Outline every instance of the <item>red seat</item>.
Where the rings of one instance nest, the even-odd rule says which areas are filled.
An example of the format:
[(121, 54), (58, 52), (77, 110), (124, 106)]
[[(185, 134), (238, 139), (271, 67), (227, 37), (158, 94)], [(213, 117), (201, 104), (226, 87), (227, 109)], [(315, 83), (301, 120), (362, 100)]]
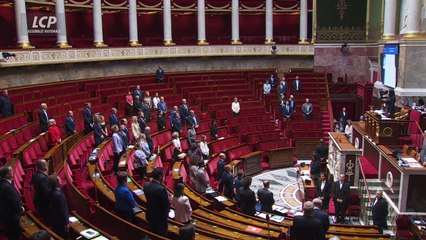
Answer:
[(397, 217), (396, 222), (396, 226), (397, 230), (396, 231), (396, 235), (397, 239), (413, 239), (414, 236), (412, 232), (410, 231), (411, 227), (411, 222), (408, 216), (405, 216), (401, 215)]
[(350, 217), (355, 217), (359, 218), (361, 213), (360, 200), (360, 198), (358, 194), (350, 194), (348, 198), (348, 207), (346, 211), (346, 215)]

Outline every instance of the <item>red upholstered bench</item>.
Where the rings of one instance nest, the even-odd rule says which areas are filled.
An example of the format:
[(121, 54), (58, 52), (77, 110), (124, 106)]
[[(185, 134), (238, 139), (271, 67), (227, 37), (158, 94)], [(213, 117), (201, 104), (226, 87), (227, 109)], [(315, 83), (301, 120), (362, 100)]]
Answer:
[(229, 138), (222, 139), (220, 140), (216, 140), (209, 143), (209, 147), (210, 147), (212, 153), (218, 153), (227, 148), (229, 148), (235, 146), (239, 144), (239, 141), (237, 137), (231, 137)]

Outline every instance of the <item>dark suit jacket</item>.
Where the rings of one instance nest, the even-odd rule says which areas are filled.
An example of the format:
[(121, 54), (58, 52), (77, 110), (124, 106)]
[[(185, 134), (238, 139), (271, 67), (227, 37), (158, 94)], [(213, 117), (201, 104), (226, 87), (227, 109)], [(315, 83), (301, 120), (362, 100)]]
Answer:
[(243, 213), (251, 216), (255, 215), (256, 211), (255, 206), (256, 208), (256, 199), (255, 194), (250, 188), (246, 188), (242, 187), (239, 191), (240, 199), (240, 208)]
[(93, 124), (93, 120), (92, 111), (90, 109), (86, 108), (85, 107), (83, 111), (84, 125), (86, 132), (92, 130), (92, 126), (91, 128), (90, 124)]
[(226, 171), (225, 171), (222, 176), (222, 182), (224, 186), (224, 194), (227, 198), (232, 199), (233, 199), (234, 191), (234, 180), (232, 174)]
[(284, 105), (282, 108), (282, 113), (284, 117), (290, 117), (292, 112), (292, 110), (290, 106), (288, 104), (288, 108), (287, 105)]
[(69, 136), (74, 134), (75, 128), (75, 122), (73, 118), (67, 117), (65, 120), (65, 130), (66, 136)]
[(218, 129), (216, 125), (212, 124), (211, 123), (210, 128), (211, 140), (216, 140), (216, 136), (218, 132)]
[(273, 212), (272, 207), (275, 202), (273, 197), (273, 193), (268, 189), (266, 188), (262, 188), (257, 191), (257, 195), (261, 205), (261, 210), (264, 211), (269, 212)]
[(68, 224), (68, 220), (69, 214), (68, 209), (67, 200), (64, 194), (60, 189), (56, 188), (50, 190), (48, 197), (49, 202), (51, 211), (51, 222), (52, 222), (54, 226), (60, 227), (64, 227)]
[(49, 193), (48, 184), (48, 178), (47, 174), (41, 171), (37, 171), (37, 172), (33, 174), (31, 182), (34, 188), (34, 195), (33, 202), (37, 210), (42, 217), (47, 217), (49, 212), (48, 198), (48, 191)]
[(93, 126), (94, 136), (95, 146), (98, 146), (101, 142), (102, 144), (102, 136), (103, 136), (102, 132), (101, 125), (97, 123), (96, 122)]
[(272, 88), (273, 87), (276, 85), (276, 79), (274, 78), (269, 78), (268, 81)]
[[(148, 121), (150, 121), (151, 117), (151, 109), (149, 105), (150, 104), (143, 103), (142, 106), (142, 111), (144, 114), (144, 118)], [(144, 130), (145, 129), (141, 129), (142, 133)]]
[(293, 220), (293, 226), (291, 232), (292, 237), (297, 240), (321, 240), (325, 239), (325, 235), (322, 224), (321, 224), (320, 220), (316, 219), (312, 216), (296, 216)]
[(160, 224), (167, 224), (167, 220), (170, 207), (169, 197), (167, 191), (160, 183), (155, 181), (151, 181), (144, 184), (144, 191), (147, 202), (146, 211), (147, 220), (151, 225)]
[[(293, 85), (294, 89), (294, 92), (298, 92), (300, 91), (302, 86), (302, 82), (299, 80), (295, 80)], [(298, 83), (298, 84), (296, 83), (297, 81)]]
[(296, 110), (296, 104), (295, 100), (290, 100), (289, 103), (291, 110), (291, 111), (293, 114)]
[(277, 91), (278, 95), (281, 95), (286, 93), (287, 89), (287, 83), (284, 84), (284, 85), (280, 83), (277, 88)]
[(138, 115), (138, 112), (141, 111), (142, 111), (142, 104), (139, 100), (138, 102), (135, 98), (133, 105), (133, 113), (134, 115)]
[(181, 115), (182, 120), (185, 119), (185, 121), (188, 119), (189, 115), (189, 108), (186, 104), (186, 109), (184, 105), (181, 105), (179, 109), (180, 117)]
[(328, 180), (325, 184), (325, 185), (322, 191), (321, 189), (321, 185), (322, 181), (318, 181), (317, 192), (317, 196), (320, 197), (324, 197), (323, 201), (322, 199), (323, 204), (327, 209), (328, 207), (329, 202), (330, 198), (331, 190), (332, 187)]
[(165, 118), (164, 114), (162, 117), (158, 117), (157, 119), (157, 123), (158, 131), (164, 130), (166, 127)]
[(118, 120), (118, 116), (115, 114), (110, 114), (109, 117), (109, 125), (111, 126), (115, 125), (119, 125)]
[(16, 223), (19, 219), (21, 215), (22, 211), (22, 202), (19, 194), (15, 187), (5, 179), (0, 179), (0, 218), (5, 222), (12, 222)]
[(12, 115), (12, 105), (8, 96), (0, 96), (0, 106), (1, 112), (3, 117), (7, 117), (11, 115)]
[(159, 83), (164, 82), (164, 79), (165, 73), (163, 69), (157, 69), (156, 72), (156, 81)]
[(142, 91), (137, 89), (136, 88), (133, 92), (133, 97), (135, 100), (136, 96), (140, 96), (140, 99), (142, 95)]
[(347, 111), (346, 111), (344, 115), (344, 112), (343, 111), (339, 113), (339, 118), (344, 120), (344, 124), (346, 125), (346, 121), (349, 119), (349, 115)]
[(349, 197), (350, 187), (349, 183), (345, 181), (342, 186), (342, 188), (340, 188), (340, 182), (338, 181), (334, 183), (333, 190), (333, 199), (335, 204), (337, 204), (337, 199), (339, 199), (343, 200), (343, 205), (347, 205), (348, 197)]
[(328, 147), (325, 143), (321, 143), (317, 146), (316, 150), (316, 154), (317, 153), (319, 154), (321, 158), (328, 158), (328, 151), (329, 151)]
[(328, 231), (330, 223), (329, 220), (329, 215), (325, 212), (319, 209), (314, 209), (313, 213), (313, 217), (316, 219), (320, 220), (321, 223), (323, 227), (324, 233), (326, 233)]
[(313, 160), (311, 161), (310, 170), (310, 174), (313, 175), (314, 178), (318, 178), (321, 171), (320, 165), (321, 161), (319, 160)]
[(385, 199), (384, 198), (380, 198), (377, 202), (377, 203), (372, 206), (372, 212), (373, 224), (383, 229), (387, 229), (387, 223), (386, 219), (388, 215), (388, 205)]
[(46, 118), (46, 115), (43, 110), (39, 110), (38, 114), (40, 130), (42, 132), (46, 132), (48, 129), (48, 115)]
[(199, 121), (197, 117), (195, 115), (193, 116), (189, 116), (188, 121), (190, 122), (188, 123), (194, 124), (195, 128), (198, 124), (199, 126)]
[(224, 168), (225, 164), (223, 160), (221, 159), (219, 159), (217, 163), (217, 171), (216, 180), (218, 181), (222, 179), (222, 176), (224, 172)]
[(178, 132), (180, 133), (182, 129), (182, 125), (180, 119), (181, 118), (178, 118), (174, 117), (173, 120), (172, 125), (173, 123), (172, 130), (174, 132)]
[(154, 148), (154, 144), (152, 138), (150, 134), (145, 133), (146, 137), (146, 142), (147, 142), (151, 153), (153, 153)]
[(144, 131), (146, 127), (146, 122), (144, 118), (138, 118), (138, 121), (137, 119), (141, 132), (145, 132)]

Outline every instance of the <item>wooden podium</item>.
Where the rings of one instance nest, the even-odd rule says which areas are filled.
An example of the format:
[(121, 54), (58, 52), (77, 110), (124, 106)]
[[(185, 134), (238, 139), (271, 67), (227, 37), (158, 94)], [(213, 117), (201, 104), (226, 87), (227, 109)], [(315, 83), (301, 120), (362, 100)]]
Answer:
[(398, 139), (400, 136), (400, 125), (402, 121), (396, 120), (389, 118), (384, 117), (380, 112), (374, 111), (376, 112), (368, 111), (365, 114), (365, 124), (366, 122), (365, 128), (366, 134), (371, 140), (377, 144), (390, 145), (398, 145)]
[(294, 148), (287, 147), (285, 148), (269, 149), (268, 151), (268, 155), (270, 167), (270, 169), (274, 169), (281, 168), (290, 167), (294, 166), (293, 160), (294, 152)]

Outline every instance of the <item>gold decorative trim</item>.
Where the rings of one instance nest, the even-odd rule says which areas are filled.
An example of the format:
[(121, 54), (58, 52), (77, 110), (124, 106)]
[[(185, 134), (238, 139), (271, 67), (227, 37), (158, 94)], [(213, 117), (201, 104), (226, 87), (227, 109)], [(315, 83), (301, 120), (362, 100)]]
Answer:
[[(199, 57), (214, 57), (237, 56), (241, 57), (248, 56), (271, 56), (271, 50), (270, 45), (260, 44), (255, 45), (203, 45), (181, 46), (129, 47), (109, 48), (94, 48), (42, 49), (33, 49), (27, 50), (23, 49), (14, 51), (17, 57), (11, 58), (6, 62), (0, 63), (0, 67), (12, 67), (53, 64), (78, 63), (102, 61), (128, 60), (141, 59), (175, 58), (182, 57), (190, 58)], [(277, 44), (275, 56), (314, 56), (314, 45), (284, 44)]]
[(171, 40), (165, 40), (163, 44), (166, 46), (172, 46), (177, 45)]
[(382, 38), (381, 39), (385, 41), (389, 41), (396, 40), (396, 36), (394, 35), (382, 35)]
[(313, 0), (313, 34), (311, 43), (314, 44), (316, 42), (317, 34), (317, 0)]
[(67, 43), (69, 42), (58, 42), (56, 43), (59, 48), (72, 48), (72, 46)]
[(272, 45), (277, 43), (272, 40), (274, 39), (265, 39), (265, 42), (263, 42), (267, 45)]
[(298, 43), (299, 44), (303, 45), (310, 44), (310, 42), (306, 39), (300, 39)]
[(36, 48), (29, 43), (31, 42), (18, 42), (17, 45), (19, 48), (26, 49), (31, 49)]
[(109, 46), (107, 45), (102, 41), (100, 42), (94, 42), (93, 45), (98, 48), (107, 47)]
[(382, 4), (381, 15), (381, 35), (385, 34), (384, 33), (384, 10), (385, 0), (382, 0)]
[(426, 38), (426, 37), (419, 32), (414, 32), (416, 33), (407, 33), (401, 34), (401, 38), (399, 39), (404, 40), (425, 40)]
[(238, 39), (233, 39), (231, 42), (232, 45), (240, 45), (243, 43)]
[(198, 43), (196, 44), (201, 45), (209, 45), (209, 43), (205, 40), (198, 40)]
[(366, 29), (365, 36), (365, 41), (368, 42), (369, 32), (370, 16), (371, 9), (369, 8), (371, 7), (370, 4), (370, 0), (367, 0), (367, 5), (366, 18), (365, 31)]
[(140, 41), (129, 41), (129, 46), (134, 47), (138, 47), (143, 45), (138, 42)]
[(365, 42), (365, 27), (319, 27), (317, 31), (317, 37), (316, 42), (340, 42), (344, 41), (359, 42)]

